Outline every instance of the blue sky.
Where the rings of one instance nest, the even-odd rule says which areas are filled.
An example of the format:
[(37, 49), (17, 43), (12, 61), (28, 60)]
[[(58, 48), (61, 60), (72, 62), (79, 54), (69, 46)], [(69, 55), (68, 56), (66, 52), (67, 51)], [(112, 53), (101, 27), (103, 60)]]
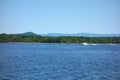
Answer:
[(21, 33), (30, 31), (41, 34), (46, 33), (79, 33), (83, 32), (88, 33), (94, 33), (109, 34), (113, 33), (114, 34), (120, 33), (120, 0), (0, 0), (0, 33)]

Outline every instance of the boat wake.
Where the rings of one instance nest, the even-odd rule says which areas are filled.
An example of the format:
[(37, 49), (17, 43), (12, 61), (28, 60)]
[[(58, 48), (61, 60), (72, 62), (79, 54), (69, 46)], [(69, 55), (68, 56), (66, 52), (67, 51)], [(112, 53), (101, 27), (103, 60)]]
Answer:
[(98, 45), (96, 44), (92, 44), (84, 43), (80, 43), (83, 45)]

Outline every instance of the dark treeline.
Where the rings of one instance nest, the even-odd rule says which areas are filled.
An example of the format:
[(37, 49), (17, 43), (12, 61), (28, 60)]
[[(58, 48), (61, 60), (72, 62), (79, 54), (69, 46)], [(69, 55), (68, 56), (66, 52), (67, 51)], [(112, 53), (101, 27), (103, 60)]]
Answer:
[(4, 34), (0, 34), (0, 42), (32, 42), (47, 43), (120, 43), (120, 37), (83, 37), (69, 36), (54, 37), (46, 36), (32, 36), (28, 35), (30, 36), (26, 35), (14, 35)]

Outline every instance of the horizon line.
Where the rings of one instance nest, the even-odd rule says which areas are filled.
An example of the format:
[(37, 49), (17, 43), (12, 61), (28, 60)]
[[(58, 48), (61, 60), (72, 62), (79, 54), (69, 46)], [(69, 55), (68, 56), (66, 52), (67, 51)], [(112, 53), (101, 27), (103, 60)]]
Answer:
[(36, 34), (120, 34), (120, 33), (96, 33), (88, 32), (84, 32), (72, 33), (66, 33), (58, 32), (54, 32), (42, 33), (38, 33), (30, 31), (25, 31), (27, 32), (22, 32), (10, 33), (4, 32), (0, 32), (0, 34), (5, 34), (3, 33), (8, 34), (21, 34), (30, 32)]

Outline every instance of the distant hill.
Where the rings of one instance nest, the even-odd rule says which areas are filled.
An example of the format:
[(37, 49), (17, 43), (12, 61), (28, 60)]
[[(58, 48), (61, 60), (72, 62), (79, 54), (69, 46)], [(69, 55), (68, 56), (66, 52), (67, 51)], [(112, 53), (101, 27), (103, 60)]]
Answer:
[(120, 34), (99, 34), (87, 33), (80, 33), (72, 34), (68, 34), (56, 33), (49, 33), (47, 34), (40, 34), (43, 36), (77, 36), (90, 37), (120, 37)]
[(15, 34), (17, 35), (21, 35), (34, 36), (57, 36), (55, 37), (60, 36), (77, 36), (90, 37), (120, 37), (120, 34), (101, 34), (87, 33), (83, 33), (69, 34), (57, 33), (53, 33), (41, 34), (37, 34), (33, 32), (24, 32), (26, 33)]
[(15, 34), (17, 35), (21, 35), (32, 36), (40, 36), (38, 34), (31, 32), (27, 32), (23, 33)]

